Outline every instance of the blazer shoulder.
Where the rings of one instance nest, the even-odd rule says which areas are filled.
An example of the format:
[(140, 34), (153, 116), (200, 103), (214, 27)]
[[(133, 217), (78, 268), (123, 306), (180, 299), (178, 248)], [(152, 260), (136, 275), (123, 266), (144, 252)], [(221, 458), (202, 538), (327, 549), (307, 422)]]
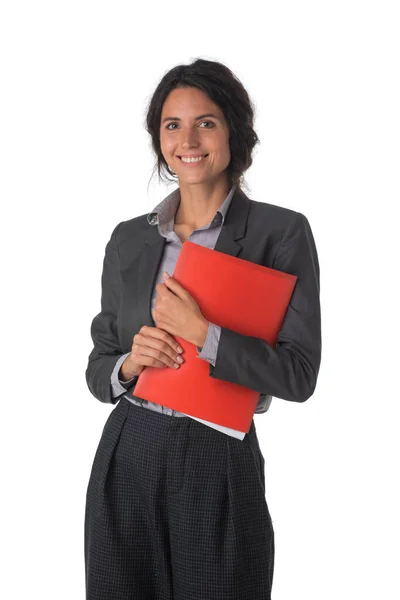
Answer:
[(150, 226), (147, 220), (148, 213), (143, 214), (128, 220), (122, 221), (114, 228), (113, 235), (118, 246), (126, 240), (131, 240), (140, 238), (141, 235), (147, 231)]
[(266, 214), (273, 215), (282, 219), (286, 219), (290, 220), (296, 217), (299, 213), (293, 209), (265, 202), (255, 200), (251, 198), (250, 202), (251, 202), (252, 209), (259, 212), (259, 214)]
[(284, 232), (289, 227), (293, 226), (295, 224), (299, 224), (305, 221), (307, 222), (305, 215), (293, 209), (269, 203), (254, 200), (250, 200), (251, 206), (251, 211), (255, 220), (261, 223), (268, 223), (273, 230)]

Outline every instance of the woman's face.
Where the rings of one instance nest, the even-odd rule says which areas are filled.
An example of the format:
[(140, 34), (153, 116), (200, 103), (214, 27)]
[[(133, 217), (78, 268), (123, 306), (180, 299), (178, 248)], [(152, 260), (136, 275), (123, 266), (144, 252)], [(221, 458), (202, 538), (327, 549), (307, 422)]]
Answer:
[[(229, 127), (221, 110), (209, 97), (206, 93), (196, 88), (176, 88), (170, 92), (164, 103), (161, 116), (160, 129), (160, 141), (162, 154), (170, 168), (177, 176), (181, 183), (199, 183), (216, 180), (220, 177), (227, 177), (226, 169), (230, 162), (229, 133)], [(199, 162), (192, 162), (186, 163), (181, 159), (187, 157), (202, 157)]]

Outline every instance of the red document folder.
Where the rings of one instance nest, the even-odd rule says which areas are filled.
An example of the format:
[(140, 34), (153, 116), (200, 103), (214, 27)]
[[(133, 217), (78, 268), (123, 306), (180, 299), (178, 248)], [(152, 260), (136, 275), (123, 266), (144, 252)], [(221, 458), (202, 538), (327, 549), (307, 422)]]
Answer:
[[(193, 296), (205, 318), (215, 324), (235, 331), (243, 335), (261, 338), (267, 341), (271, 346), (275, 346), (278, 333), (281, 327), (298, 277), (269, 268), (187, 241), (183, 245), (172, 276)], [(210, 363), (198, 357), (196, 346), (180, 337), (174, 336), (183, 349), (184, 362), (178, 369), (149, 367), (143, 369), (134, 388), (134, 396), (169, 407), (185, 414), (244, 432), (248, 432), (261, 393), (238, 384), (214, 378), (209, 375)], [(234, 351), (227, 348), (226, 352)]]

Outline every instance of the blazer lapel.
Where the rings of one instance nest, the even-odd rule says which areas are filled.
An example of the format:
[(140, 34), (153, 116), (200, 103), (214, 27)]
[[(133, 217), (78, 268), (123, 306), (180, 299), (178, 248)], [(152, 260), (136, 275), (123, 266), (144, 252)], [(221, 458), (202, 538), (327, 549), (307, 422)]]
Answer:
[[(143, 325), (156, 326), (151, 314), (151, 300), (153, 288), (163, 254), (166, 239), (159, 234), (157, 226), (148, 225), (148, 230), (145, 235), (144, 247), (139, 259), (138, 272), (135, 279), (136, 283), (136, 294), (137, 301), (135, 310), (137, 321)], [(247, 225), (248, 214), (250, 207), (250, 200), (240, 188), (236, 188), (217, 241), (214, 250), (233, 256), (238, 256), (242, 248), (241, 244), (237, 241), (245, 236)]]

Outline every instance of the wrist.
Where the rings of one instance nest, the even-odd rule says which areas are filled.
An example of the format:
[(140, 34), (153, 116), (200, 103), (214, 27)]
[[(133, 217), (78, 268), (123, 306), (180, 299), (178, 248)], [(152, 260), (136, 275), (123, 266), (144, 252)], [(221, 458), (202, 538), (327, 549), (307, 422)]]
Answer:
[(128, 381), (139, 374), (132, 366), (129, 362), (130, 354), (125, 360), (121, 366), (120, 368), (118, 377), (120, 381), (124, 381), (122, 382)]
[(200, 321), (200, 322), (197, 340), (196, 339), (195, 345), (200, 348), (203, 348), (204, 345), (208, 334), (209, 325), (209, 321), (204, 318)]

